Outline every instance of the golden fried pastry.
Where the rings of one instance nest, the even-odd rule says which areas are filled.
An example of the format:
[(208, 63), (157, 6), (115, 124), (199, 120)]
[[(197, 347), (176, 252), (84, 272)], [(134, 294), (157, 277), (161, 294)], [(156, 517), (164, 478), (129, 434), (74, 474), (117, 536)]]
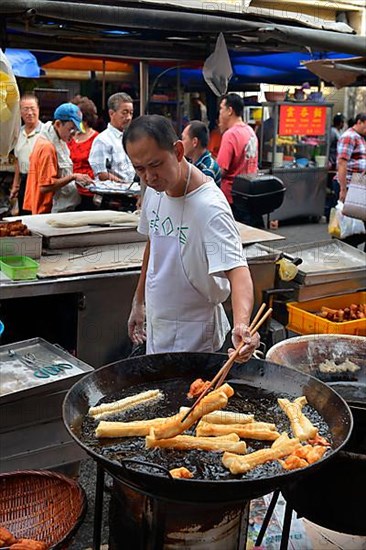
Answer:
[(195, 397), (198, 397), (202, 392), (206, 390), (206, 388), (210, 385), (210, 381), (204, 381), (203, 379), (199, 378), (194, 381), (193, 381), (187, 394), (187, 398), (191, 399)]
[(11, 550), (48, 550), (49, 546), (45, 543), (40, 541), (38, 541), (31, 539), (20, 539), (14, 544), (10, 546)]
[(190, 479), (194, 477), (193, 473), (190, 471), (185, 467), (181, 467), (179, 468), (175, 468), (170, 470), (170, 475), (171, 473), (172, 477), (179, 479)]
[(270, 449), (262, 449), (249, 454), (243, 455), (234, 454), (226, 451), (223, 456), (222, 462), (225, 467), (229, 469), (232, 474), (244, 474), (251, 470), (257, 466), (276, 459), (283, 458), (289, 455), (301, 445), (298, 439), (290, 439), (285, 431), (272, 445)]
[(17, 540), (10, 531), (6, 528), (2, 526), (0, 526), (0, 548), (9, 546), (16, 542)]
[(275, 424), (266, 423), (264, 422), (252, 422), (245, 424), (215, 424), (202, 421), (197, 425), (196, 435), (206, 437), (224, 435), (230, 433), (236, 433), (239, 437), (243, 438), (272, 441), (277, 439), (280, 435), (276, 430)]
[(234, 390), (227, 384), (221, 385), (221, 387), (206, 395), (196, 407), (192, 411), (184, 421), (183, 420), (186, 413), (179, 413), (166, 422), (156, 427), (152, 428), (150, 435), (156, 439), (166, 439), (174, 437), (182, 433), (188, 429), (205, 415), (215, 410), (224, 408), (228, 402), (228, 398), (234, 394)]
[(100, 421), (96, 429), (95, 434), (97, 438), (111, 438), (141, 436), (149, 435), (151, 427), (157, 426), (173, 417), (166, 417), (164, 418), (156, 418), (148, 420), (133, 421), (129, 422), (105, 421)]
[(278, 403), (281, 408), (289, 418), (293, 435), (302, 441), (304, 441), (315, 438), (318, 432), (318, 430), (304, 414), (303, 415), (302, 409), (305, 404), (307, 404), (307, 400), (305, 396), (298, 397), (292, 403), (287, 399), (278, 399)]
[(151, 403), (158, 399), (162, 398), (163, 394), (157, 389), (155, 390), (150, 390), (131, 396), (122, 399), (114, 402), (108, 403), (104, 403), (98, 406), (89, 408), (89, 415), (97, 419), (102, 418), (106, 416), (128, 410), (138, 405)]
[[(217, 411), (214, 411), (211, 413), (202, 417), (202, 421), (209, 422), (216, 424), (244, 424), (249, 423), (254, 421), (254, 415), (221, 410)], [(187, 407), (180, 407), (180, 412), (188, 412), (189, 408)]]
[(219, 452), (228, 451), (239, 454), (246, 454), (246, 443), (243, 441), (239, 441), (239, 436), (233, 433), (227, 436), (217, 437), (197, 437), (185, 435), (182, 435), (166, 439), (156, 439), (150, 436), (146, 436), (146, 448), (153, 448), (157, 447), (184, 450), (190, 450), (195, 449), (207, 451)]
[(305, 460), (293, 454), (292, 454), (284, 460), (279, 460), (280, 463), (283, 468), (288, 471), (291, 470), (303, 468), (307, 466), (308, 466), (308, 462)]

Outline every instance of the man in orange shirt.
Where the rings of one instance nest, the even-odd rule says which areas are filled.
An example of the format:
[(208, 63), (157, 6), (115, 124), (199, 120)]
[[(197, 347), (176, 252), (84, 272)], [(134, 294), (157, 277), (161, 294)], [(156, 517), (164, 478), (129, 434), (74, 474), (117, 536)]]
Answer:
[(89, 185), (93, 181), (88, 175), (84, 174), (73, 173), (73, 167), (68, 148), (66, 144), (71, 138), (76, 130), (81, 131), (82, 114), (76, 105), (69, 103), (64, 103), (55, 110), (54, 120), (46, 123), (37, 141), (31, 154), (24, 205), (24, 209), (28, 210), (35, 214), (69, 211), (74, 210), (80, 201), (80, 196), (76, 188), (75, 182), (81, 185)]

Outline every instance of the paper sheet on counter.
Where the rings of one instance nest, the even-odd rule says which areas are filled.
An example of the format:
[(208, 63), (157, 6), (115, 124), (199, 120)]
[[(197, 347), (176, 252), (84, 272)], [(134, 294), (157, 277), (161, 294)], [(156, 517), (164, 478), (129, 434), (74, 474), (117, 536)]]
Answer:
[(41, 278), (75, 275), (88, 274), (106, 271), (140, 268), (142, 263), (143, 254), (146, 244), (145, 242), (137, 242), (133, 243), (120, 244), (74, 249), (68, 249), (57, 251), (50, 251), (49, 255), (43, 256), (40, 261), (40, 266), (37, 276)]

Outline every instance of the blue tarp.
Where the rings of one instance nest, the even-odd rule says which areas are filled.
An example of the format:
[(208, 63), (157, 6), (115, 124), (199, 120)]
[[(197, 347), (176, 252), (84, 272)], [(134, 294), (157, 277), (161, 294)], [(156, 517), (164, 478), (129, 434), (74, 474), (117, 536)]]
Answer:
[(40, 75), (41, 70), (39, 66), (36, 58), (30, 51), (17, 49), (7, 48), (4, 52), (12, 67), (14, 75), (17, 77), (38, 78)]
[[(233, 76), (230, 84), (235, 87), (240, 85), (265, 83), (269, 84), (298, 85), (307, 81), (314, 84), (318, 83), (318, 77), (304, 67), (300, 62), (321, 59), (347, 58), (350, 54), (342, 54), (331, 52), (316, 53), (310, 54), (301, 52), (259, 53), (240, 54), (229, 51), (233, 68)], [(5, 52), (12, 66), (15, 76), (34, 78), (38, 78), (41, 73), (40, 65), (63, 56), (59, 54), (49, 53), (33, 53), (27, 50), (22, 50), (7, 48)], [(181, 82), (188, 88), (201, 88), (205, 86), (201, 68), (195, 69), (181, 68)], [(150, 76), (154, 78), (163, 71), (163, 67), (150, 64), (149, 70)], [(170, 79), (176, 79), (176, 71), (172, 68), (162, 79), (162, 83)]]
[[(349, 57), (349, 54), (342, 54), (330, 52), (309, 54), (300, 52), (268, 53), (239, 54), (230, 52), (230, 56), (233, 69), (233, 75), (229, 85), (231, 87), (239, 87), (248, 84), (257, 84), (261, 83), (285, 85), (300, 85), (305, 82), (309, 82), (314, 84), (318, 84), (318, 77), (311, 72), (302, 65), (300, 61), (306, 61), (322, 59), (343, 58)], [(201, 69), (195, 69), (181, 68), (181, 80), (184, 86), (194, 88), (200, 88), (205, 86)], [(165, 79), (172, 79), (176, 78), (176, 70), (171, 70), (162, 78), (161, 82), (164, 83)], [(155, 67), (151, 65), (149, 71), (152, 76), (156, 76), (162, 71), (162, 67)]]

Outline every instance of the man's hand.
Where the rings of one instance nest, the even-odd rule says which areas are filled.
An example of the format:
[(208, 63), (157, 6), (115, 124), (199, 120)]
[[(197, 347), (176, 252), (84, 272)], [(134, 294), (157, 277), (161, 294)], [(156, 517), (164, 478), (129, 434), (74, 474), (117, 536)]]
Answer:
[(73, 174), (74, 178), (76, 183), (82, 186), (88, 186), (92, 184), (93, 182), (89, 175), (76, 173), (77, 174)]
[(343, 204), (344, 203), (346, 198), (347, 193), (347, 189), (346, 187), (342, 187), (340, 188), (339, 197), (339, 202), (340, 200)]
[(248, 326), (242, 323), (235, 326), (232, 332), (232, 341), (235, 349), (231, 348), (228, 351), (229, 356), (244, 342), (245, 344), (239, 354), (236, 360), (237, 362), (242, 363), (248, 361), (259, 346), (260, 342), (260, 338), (258, 333), (255, 333), (251, 338)]
[(12, 199), (14, 199), (18, 197), (19, 189), (20, 188), (14, 188), (12, 189), (11, 189), (9, 197), (10, 201)]
[(128, 333), (131, 340), (135, 344), (143, 344), (146, 340), (146, 333), (144, 325), (145, 323), (145, 309), (144, 305), (133, 302), (132, 308), (130, 314), (128, 321)]

